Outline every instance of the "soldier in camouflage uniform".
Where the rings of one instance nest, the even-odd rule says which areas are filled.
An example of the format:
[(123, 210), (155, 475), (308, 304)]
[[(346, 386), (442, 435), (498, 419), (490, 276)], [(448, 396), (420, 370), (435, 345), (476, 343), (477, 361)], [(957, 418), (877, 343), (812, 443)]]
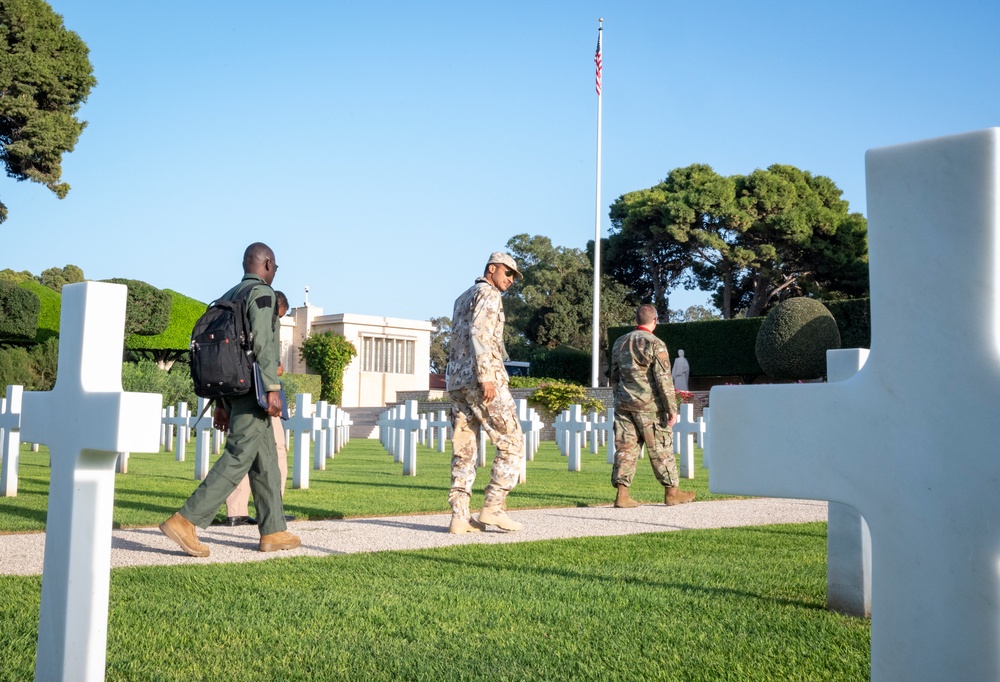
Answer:
[[(449, 502), (453, 512), (449, 532), (460, 533), (482, 530), (488, 524), (507, 530), (520, 530), (523, 526), (505, 513), (505, 498), (517, 482), (524, 453), (523, 438), (514, 402), (509, 390), (509, 379), (503, 362), (508, 359), (503, 341), (504, 317), (501, 296), (521, 274), (513, 258), (506, 253), (495, 252), (490, 257), (483, 276), (456, 300), (452, 320), (447, 385), (452, 403), (453, 451)], [(485, 429), (497, 450), (491, 473), (491, 480), (485, 490), (484, 504), (477, 521), (472, 520), (469, 505), (475, 474), (480, 429)]]
[(614, 507), (625, 508), (636, 507), (639, 503), (631, 499), (629, 492), (641, 446), (645, 444), (655, 476), (665, 489), (664, 502), (669, 506), (690, 502), (695, 498), (695, 492), (680, 492), (677, 467), (673, 451), (672, 428), (679, 417), (667, 346), (653, 334), (657, 321), (656, 309), (650, 305), (642, 305), (636, 311), (637, 329), (619, 338), (612, 349), (612, 383), (615, 395), (615, 415), (614, 426), (616, 451), (611, 482), (618, 489)]

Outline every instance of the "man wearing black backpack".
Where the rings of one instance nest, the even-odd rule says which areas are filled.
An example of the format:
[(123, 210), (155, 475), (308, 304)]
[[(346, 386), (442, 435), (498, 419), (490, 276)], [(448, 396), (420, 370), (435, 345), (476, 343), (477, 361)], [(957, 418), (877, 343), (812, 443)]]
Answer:
[(259, 551), (266, 552), (291, 549), (300, 546), (300, 538), (287, 532), (281, 495), (282, 483), (278, 469), (275, 441), (270, 416), (279, 416), (281, 411), (280, 386), (277, 375), (279, 343), (274, 327), (276, 299), (271, 286), (278, 268), (272, 249), (260, 242), (247, 246), (243, 259), (244, 279), (221, 298), (230, 301), (243, 298), (252, 339), (254, 357), (260, 368), (261, 383), (266, 394), (268, 407), (266, 411), (258, 404), (256, 391), (225, 399), (217, 405), (214, 417), (216, 426), (229, 431), (225, 451), (181, 509), (160, 526), (160, 530), (191, 556), (204, 557), (209, 555), (210, 549), (198, 540), (196, 528), (207, 528), (226, 499), (247, 473), (258, 514), (258, 528), (261, 535)]

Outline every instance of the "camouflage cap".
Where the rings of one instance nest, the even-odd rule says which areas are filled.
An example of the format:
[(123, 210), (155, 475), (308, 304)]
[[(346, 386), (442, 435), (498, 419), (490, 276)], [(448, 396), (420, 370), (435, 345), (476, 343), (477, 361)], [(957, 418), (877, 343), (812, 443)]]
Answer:
[(523, 278), (522, 274), (518, 269), (516, 262), (510, 255), (502, 252), (493, 252), (490, 257), (487, 264), (501, 264), (514, 271), (516, 280), (519, 280)]

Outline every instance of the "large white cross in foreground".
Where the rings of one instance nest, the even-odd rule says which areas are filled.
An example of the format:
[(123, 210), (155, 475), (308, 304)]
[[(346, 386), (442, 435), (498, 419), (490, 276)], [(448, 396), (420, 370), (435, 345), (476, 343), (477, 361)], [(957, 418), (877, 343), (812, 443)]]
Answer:
[(127, 287), (115, 284), (88, 282), (63, 286), (57, 380), (52, 392), (24, 392), (21, 434), (28, 442), (45, 444), (50, 448), (51, 470), (36, 665), (36, 680), (103, 680), (105, 671), (115, 466), (120, 451), (156, 452), (158, 448), (161, 395), (123, 392), (121, 382), (122, 355)]
[[(871, 274), (872, 348), (866, 365), (849, 380), (826, 384), (713, 388), (711, 491), (836, 501), (857, 509), (869, 524), (872, 549), (872, 680), (1000, 680), (1000, 455), (995, 418), (1000, 390), (1000, 128), (869, 151), (866, 158)], [(958, 423), (969, 424), (960, 430), (945, 425)]]

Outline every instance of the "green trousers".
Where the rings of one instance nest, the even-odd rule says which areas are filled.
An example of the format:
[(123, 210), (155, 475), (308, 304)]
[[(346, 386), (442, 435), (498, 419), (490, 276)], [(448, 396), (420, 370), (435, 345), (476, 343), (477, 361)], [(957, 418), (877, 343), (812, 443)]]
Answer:
[(281, 495), (282, 482), (277, 463), (276, 446), (269, 416), (257, 404), (254, 395), (232, 399), (230, 410), (230, 428), (224, 452), (212, 467), (207, 476), (185, 503), (180, 512), (183, 517), (200, 528), (207, 528), (220, 508), (246, 474), (248, 476), (257, 514), (258, 528), (262, 536), (287, 529)]

